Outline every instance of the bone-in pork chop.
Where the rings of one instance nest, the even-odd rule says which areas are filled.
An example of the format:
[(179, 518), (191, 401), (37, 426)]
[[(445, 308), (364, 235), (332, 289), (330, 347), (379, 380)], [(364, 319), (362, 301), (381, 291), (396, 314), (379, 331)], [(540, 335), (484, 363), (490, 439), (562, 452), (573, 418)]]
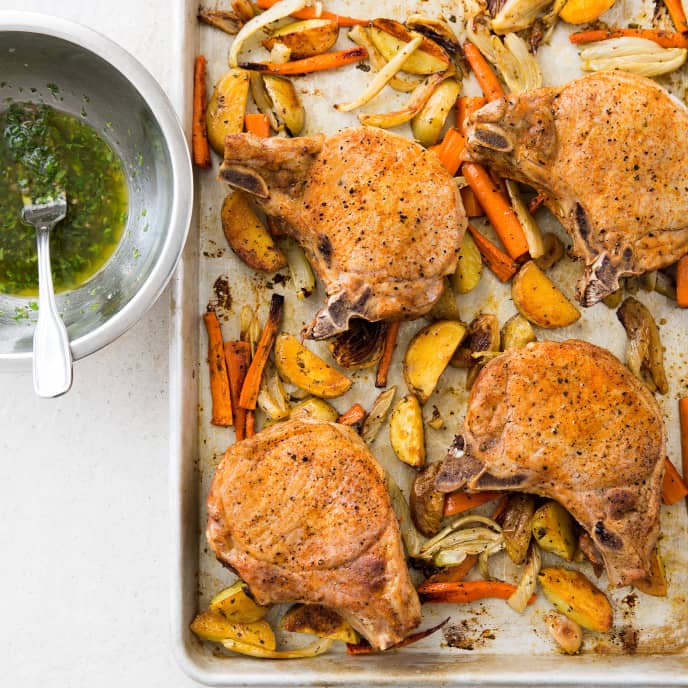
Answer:
[(357, 433), (345, 425), (293, 419), (265, 429), (252, 438), (229, 447), (218, 467), (208, 497), (207, 540), (220, 561), (234, 569), (244, 580), (259, 603), (302, 602), (324, 605), (337, 611), (376, 648), (384, 649), (402, 640), (420, 621), (419, 599), (410, 580), (402, 548), (398, 524), (386, 490), (383, 471)]
[(652, 80), (616, 71), (595, 73), (557, 88), (544, 88), (494, 101), (475, 113), (467, 128), (468, 149), (473, 160), (483, 161), (504, 176), (525, 182), (537, 189), (573, 239), (572, 255), (585, 260), (585, 273), (578, 286), (577, 297), (584, 306), (592, 305), (619, 287), (619, 276), (640, 274), (672, 264), (688, 252), (688, 111)]
[(649, 574), (649, 559), (658, 536), (661, 492), (666, 445), (665, 428), (657, 402), (647, 388), (608, 351), (582, 341), (538, 342), (503, 354), (486, 364), (472, 387), (463, 433), (463, 450), (460, 439), (451, 450), (435, 484), (441, 492), (465, 487), (473, 491), (501, 489), (533, 493), (558, 500), (588, 532), (603, 557), (611, 584), (624, 585)]
[(455, 182), (434, 155), (408, 139), (377, 128), (356, 127), (343, 130), (330, 137), (262, 138), (246, 133), (226, 137), (224, 161), (219, 176), (232, 185), (252, 193), (268, 215), (278, 217), (304, 249), (319, 278), (324, 282), (328, 300), (305, 334), (319, 340), (347, 329), (351, 316), (373, 321), (392, 319), (412, 319), (427, 313), (442, 294), (444, 276), (453, 273), (467, 222)]

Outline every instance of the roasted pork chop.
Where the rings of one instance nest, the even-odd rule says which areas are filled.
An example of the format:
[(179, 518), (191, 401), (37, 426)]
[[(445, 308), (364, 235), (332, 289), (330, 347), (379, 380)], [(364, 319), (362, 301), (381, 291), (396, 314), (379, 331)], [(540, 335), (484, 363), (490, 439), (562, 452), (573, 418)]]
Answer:
[(228, 136), (225, 142), (225, 158), (219, 176), (232, 185), (252, 193), (268, 215), (280, 218), (305, 251), (314, 270), (325, 285), (328, 301), (304, 333), (311, 338), (322, 339), (346, 330), (352, 316), (372, 321), (391, 319), (412, 319), (427, 313), (442, 294), (444, 276), (453, 272), (467, 222), (456, 184), (435, 156), (406, 138), (375, 128), (356, 127), (343, 130), (330, 137), (262, 138), (247, 133)]
[(397, 522), (386, 490), (383, 471), (356, 432), (345, 425), (293, 419), (265, 429), (252, 438), (229, 447), (217, 469), (208, 498), (207, 540), (220, 561), (238, 572), (260, 604), (287, 602), (317, 603), (337, 611), (376, 648), (384, 649), (403, 639), (420, 621), (420, 602), (408, 574)]
[(656, 400), (646, 387), (608, 351), (582, 341), (540, 342), (506, 352), (485, 365), (471, 390), (462, 438), (452, 448), (436, 480), (436, 488), (445, 492), (464, 487), (470, 490), (512, 490), (532, 493), (558, 500), (587, 531), (604, 559), (610, 583), (622, 586), (649, 574), (649, 560), (658, 535), (661, 485), (666, 451), (665, 427)]
[(467, 126), (468, 149), (473, 160), (485, 162), (504, 176), (533, 185), (573, 239), (572, 255), (584, 259), (586, 268), (577, 290), (577, 297), (583, 306), (592, 305), (619, 287), (619, 276), (638, 274), (670, 265), (688, 252), (688, 111), (652, 80), (617, 71), (595, 73), (557, 88), (544, 88), (494, 101), (475, 113)]

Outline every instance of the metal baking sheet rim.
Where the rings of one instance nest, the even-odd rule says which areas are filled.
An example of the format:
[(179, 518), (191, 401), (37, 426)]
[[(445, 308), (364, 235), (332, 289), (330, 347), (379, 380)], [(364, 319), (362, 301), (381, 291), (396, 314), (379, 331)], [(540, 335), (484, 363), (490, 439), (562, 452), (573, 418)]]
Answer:
[[(551, 685), (556, 686), (688, 686), (688, 656), (684, 653), (672, 655), (632, 655), (536, 656), (492, 654), (460, 655), (409, 651), (368, 657), (348, 657), (344, 655), (326, 655), (311, 659), (285, 662), (237, 657), (210, 658), (198, 651), (198, 644), (189, 630), (189, 623), (197, 611), (198, 549), (201, 536), (197, 519), (199, 506), (198, 473), (196, 466), (198, 390), (198, 324), (197, 315), (199, 234), (192, 231), (171, 284), (170, 379), (170, 420), (169, 505), (171, 518), (169, 559), (170, 583), (171, 636), (174, 656), (182, 669), (190, 678), (207, 685), (248, 686), (356, 685), (509, 686)], [(171, 10), (175, 17), (175, 26), (171, 41), (180, 47), (175, 65), (177, 77), (170, 93), (188, 135), (191, 129), (192, 61), (198, 50), (199, 34), (196, 22), (197, 2), (176, 0)], [(198, 208), (194, 208), (191, 227), (199, 225)]]

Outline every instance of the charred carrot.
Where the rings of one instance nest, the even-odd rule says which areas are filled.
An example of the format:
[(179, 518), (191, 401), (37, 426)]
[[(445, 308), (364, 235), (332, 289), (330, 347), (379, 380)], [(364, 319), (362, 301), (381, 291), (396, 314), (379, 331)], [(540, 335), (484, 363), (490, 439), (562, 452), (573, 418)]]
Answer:
[(246, 438), (252, 438), (255, 434), (255, 412), (252, 410), (246, 410)]
[(503, 282), (509, 281), (518, 270), (518, 265), (489, 240), (469, 224), (468, 228), (485, 263), (492, 272)]
[(500, 522), (501, 518), (505, 511), (509, 500), (509, 494), (502, 494), (491, 516), (493, 520)]
[(222, 426), (231, 426), (233, 422), (232, 406), (228, 376), (224, 352), (222, 336), (219, 321), (215, 311), (206, 311), (203, 318), (208, 336), (208, 358), (210, 374), (210, 385), (212, 404), (212, 424)]
[(353, 48), (337, 51), (328, 52), (298, 60), (291, 61), (284, 63), (271, 63), (249, 62), (239, 64), (240, 68), (254, 71), (285, 75), (300, 75), (333, 69), (368, 58), (368, 53), (365, 48), (358, 46)]
[(249, 342), (239, 341), (225, 341), (224, 349), (229, 379), (230, 391), (234, 413), (234, 423), (236, 442), (244, 439), (246, 435), (246, 410), (239, 405), (240, 394), (250, 364), (251, 348)]
[[(662, 499), (665, 504), (669, 505), (673, 505), (681, 499), (688, 496), (688, 487), (676, 468), (668, 458), (665, 461), (665, 472), (662, 487)], [(683, 433), (682, 435), (682, 445), (683, 443)]]
[(198, 55), (195, 60), (194, 70), (193, 95), (192, 144), (193, 161), (198, 167), (207, 168), (211, 166), (211, 159), (206, 126), (206, 75), (207, 61), (204, 55)]
[(338, 417), (337, 422), (341, 424), (352, 426), (364, 419), (366, 415), (366, 411), (359, 403), (355, 403), (344, 413)]
[[(475, 581), (461, 581), (433, 583), (426, 581), (419, 586), (418, 591), (422, 602), (434, 602), (465, 603), (490, 598), (508, 599), (515, 591), (517, 586), (506, 582), (496, 581), (477, 580)], [(532, 595), (529, 601), (530, 605), (535, 599), (535, 595)]]
[[(688, 398), (683, 398), (679, 400), (679, 410), (680, 428), (681, 442), (682, 464), (682, 468), (684, 479), (684, 485), (686, 482), (686, 477), (688, 477)], [(686, 505), (688, 509), (688, 495), (686, 498)]]
[(664, 3), (671, 17), (673, 23), (677, 31), (682, 34), (688, 33), (688, 23), (685, 12), (683, 7), (682, 0), (664, 0)]
[[(432, 628), (416, 632), (408, 636), (401, 641), (386, 649), (388, 650), (396, 649), (407, 646), (429, 636), (441, 628), (449, 621), (449, 616), (441, 622)], [(347, 643), (347, 654), (353, 655), (368, 654), (376, 653), (381, 651), (371, 647), (366, 641), (357, 644)]]
[(576, 44), (582, 44), (620, 37), (633, 37), (642, 38), (653, 41), (663, 47), (668, 48), (688, 48), (688, 37), (680, 33), (649, 29), (623, 28), (615, 28), (611, 29), (599, 29), (574, 33), (569, 36), (570, 42)]
[(375, 386), (379, 388), (383, 388), (387, 386), (388, 375), (397, 339), (400, 326), (400, 321), (392, 321), (387, 324), (383, 352), (377, 370)]
[[(248, 370), (241, 392), (239, 404), (245, 409), (250, 410), (255, 409), (260, 387), (263, 371), (268, 359), (269, 354), (274, 344), (283, 315), (284, 297), (273, 293), (268, 317), (257, 345), (255, 353)], [(247, 435), (248, 433), (248, 421), (247, 423)]]
[(448, 494), (445, 500), (443, 516), (446, 517), (458, 514), (481, 505), (487, 502), (492, 501), (500, 497), (502, 493), (496, 492), (484, 492), (473, 494), (459, 491)]
[[(339, 25), (345, 27), (359, 25), (366, 25), (370, 23), (370, 20), (364, 19), (359, 19), (340, 15), (325, 11), (318, 13), (316, 7), (307, 7), (292, 14), (291, 16), (298, 19), (330, 19), (338, 22)], [(280, 0), (257, 0), (256, 5), (262, 9), (269, 9)]]
[(261, 113), (250, 113), (245, 115), (244, 119), (244, 123), (246, 131), (261, 137), (268, 137), (270, 133), (270, 124), (267, 116)]
[(475, 45), (467, 41), (464, 45), (464, 54), (484, 94), (488, 101), (496, 100), (505, 96), (505, 91), (486, 60)]
[(679, 260), (677, 265), (676, 282), (676, 290), (677, 304), (681, 307), (688, 307), (688, 254)]
[(457, 99), (456, 108), (456, 115), (457, 127), (461, 133), (465, 134), (465, 124), (468, 117), (474, 112), (484, 106), (487, 102), (486, 98), (479, 96), (461, 96)]
[(466, 215), (469, 218), (481, 217), (485, 215), (485, 212), (471, 189), (467, 187), (460, 189), (462, 201)]
[(456, 582), (464, 579), (476, 564), (478, 560), (478, 556), (469, 554), (461, 563), (455, 566), (447, 567), (446, 569), (434, 574), (427, 579), (424, 583), (437, 583)]
[(465, 151), (466, 141), (464, 135), (454, 128), (449, 128), (446, 133), (438, 152), (439, 160), (452, 176), (456, 175), (461, 165), (465, 160)]
[(462, 173), (483, 209), (503, 244), (508, 254), (514, 260), (519, 260), (528, 253), (528, 244), (519, 221), (514, 211), (493, 181), (486, 169), (477, 163), (465, 163), (462, 167)]

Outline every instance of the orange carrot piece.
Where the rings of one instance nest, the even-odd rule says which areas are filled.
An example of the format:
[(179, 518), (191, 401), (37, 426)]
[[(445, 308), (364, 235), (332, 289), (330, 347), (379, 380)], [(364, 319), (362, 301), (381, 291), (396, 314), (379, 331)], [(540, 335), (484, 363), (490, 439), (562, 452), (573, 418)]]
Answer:
[(195, 60), (194, 69), (193, 94), (192, 137), (192, 148), (193, 160), (196, 165), (203, 168), (211, 167), (211, 159), (206, 126), (206, 75), (207, 61), (204, 55), (198, 55)]
[(368, 58), (368, 52), (364, 47), (356, 46), (356, 47), (338, 51), (328, 52), (298, 60), (282, 63), (268, 63), (252, 62), (240, 63), (238, 67), (249, 70), (284, 75), (300, 75), (333, 69)]
[[(291, 14), (292, 17), (300, 19), (330, 19), (338, 22), (340, 26), (349, 27), (347, 26), (366, 25), (371, 21), (367, 19), (359, 19), (340, 15), (325, 11), (318, 14), (315, 7), (307, 7)], [(280, 0), (256, 0), (256, 5), (262, 9), (269, 9)]]
[[(665, 504), (670, 505), (674, 504), (683, 498), (688, 496), (688, 487), (676, 468), (668, 458), (665, 461), (665, 472), (662, 487), (662, 499)], [(683, 444), (683, 433), (682, 435), (682, 446)]]
[(459, 491), (448, 494), (445, 500), (443, 516), (446, 517), (458, 514), (481, 505), (487, 502), (492, 501), (500, 497), (503, 494), (499, 492), (484, 492), (473, 494)]
[(388, 375), (397, 339), (400, 326), (400, 321), (392, 321), (387, 324), (387, 329), (385, 335), (385, 339), (383, 351), (377, 370), (375, 386), (378, 388), (383, 388), (387, 386)]
[(576, 44), (582, 44), (600, 41), (613, 38), (630, 36), (647, 39), (653, 41), (663, 47), (668, 48), (688, 48), (688, 37), (680, 33), (649, 29), (621, 28), (615, 28), (611, 29), (602, 29), (578, 32), (570, 35), (569, 38), (570, 42)]
[[(241, 392), (239, 405), (245, 409), (250, 410), (255, 409), (260, 387), (263, 371), (268, 359), (269, 354), (274, 344), (283, 315), (284, 297), (278, 294), (272, 294), (269, 315), (258, 342), (255, 353), (248, 370)], [(248, 433), (248, 417), (247, 419), (247, 435)]]
[(457, 99), (456, 108), (456, 115), (457, 127), (461, 133), (465, 134), (465, 123), (468, 117), (474, 112), (484, 106), (487, 102), (486, 98), (479, 96), (462, 96)]
[(481, 217), (485, 215), (485, 212), (471, 189), (467, 187), (460, 189), (461, 196), (466, 216), (469, 218)]
[(270, 124), (267, 116), (261, 113), (247, 113), (244, 118), (244, 122), (246, 131), (261, 137), (268, 137), (270, 134)]
[(452, 176), (456, 175), (461, 165), (465, 160), (465, 154), (466, 140), (463, 134), (454, 128), (449, 128), (446, 133), (438, 152), (439, 160)]
[(225, 357), (228, 371), (231, 397), (234, 411), (234, 423), (236, 442), (244, 439), (246, 435), (246, 410), (239, 405), (240, 394), (250, 364), (251, 348), (249, 342), (239, 341), (225, 341), (224, 346)]
[(463, 562), (455, 566), (448, 567), (444, 570), (438, 572), (429, 577), (424, 583), (436, 583), (457, 582), (463, 580), (477, 563), (478, 559), (478, 555), (467, 555)]
[(688, 307), (688, 255), (685, 255), (678, 261), (676, 277), (676, 286), (677, 304), (682, 308)]
[(462, 167), (462, 173), (470, 187), (473, 191), (509, 255), (514, 260), (519, 260), (528, 253), (528, 244), (519, 221), (513, 209), (493, 181), (486, 169), (481, 165), (474, 163), (465, 163)]
[[(688, 398), (683, 398), (679, 400), (679, 410), (680, 428), (681, 442), (682, 464), (682, 468), (685, 484), (688, 477)], [(686, 498), (686, 505), (688, 509), (688, 495)]]
[(683, 7), (682, 0), (664, 0), (664, 3), (671, 17), (673, 23), (677, 31), (682, 34), (688, 33), (688, 22), (685, 11)]
[(488, 101), (496, 100), (505, 96), (505, 91), (486, 60), (475, 45), (467, 41), (464, 45), (464, 53), (467, 60), (472, 69), (484, 94)]
[(208, 359), (210, 375), (210, 385), (212, 404), (212, 416), (211, 423), (220, 426), (231, 426), (233, 422), (232, 404), (221, 330), (218, 318), (215, 311), (206, 311), (203, 318), (208, 336)]
[(252, 438), (255, 434), (255, 412), (252, 410), (246, 410), (246, 438)]
[[(419, 586), (418, 590), (422, 602), (444, 602), (465, 603), (490, 598), (508, 599), (516, 590), (517, 586), (506, 582), (496, 581), (478, 580), (474, 581), (460, 581), (440, 583), (430, 583), (426, 581)], [(529, 604), (533, 603), (535, 599), (535, 594), (530, 597)]]
[[(407, 646), (429, 636), (434, 633), (442, 627), (448, 622), (450, 617), (448, 617), (435, 626), (412, 634), (408, 636), (401, 641), (387, 648), (387, 650), (396, 649)], [(381, 650), (372, 648), (367, 641), (355, 644), (347, 643), (347, 654), (351, 655), (370, 654), (381, 652)]]
[(355, 403), (344, 413), (339, 416), (336, 423), (352, 426), (361, 421), (366, 415), (366, 411), (359, 403)]
[(509, 494), (502, 494), (491, 516), (492, 519), (499, 522), (506, 509), (509, 499)]
[(518, 270), (518, 265), (489, 240), (469, 224), (468, 228), (485, 263), (492, 272), (503, 282), (509, 281)]

